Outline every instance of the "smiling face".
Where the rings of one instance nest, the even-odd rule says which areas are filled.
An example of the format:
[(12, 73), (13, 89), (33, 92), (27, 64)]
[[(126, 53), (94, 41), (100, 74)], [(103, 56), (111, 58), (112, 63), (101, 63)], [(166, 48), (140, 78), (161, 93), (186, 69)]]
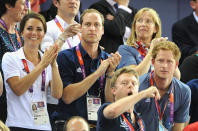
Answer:
[(44, 27), (42, 23), (39, 19), (34, 18), (30, 18), (30, 19), (26, 21), (23, 31), (21, 33), (24, 39), (25, 47), (27, 43), (28, 46), (31, 46), (33, 48), (37, 47), (38, 48), (43, 39), (45, 34), (44, 29)]
[(157, 32), (157, 28), (153, 19), (152, 15), (147, 11), (146, 11), (142, 13), (143, 14), (139, 16), (136, 21), (135, 26), (135, 31), (137, 38), (138, 42), (139, 41), (147, 39), (152, 40), (152, 38), (153, 34)]
[(76, 16), (79, 10), (80, 4), (80, 0), (59, 0), (59, 2), (56, 0), (54, 1), (54, 5), (58, 8), (58, 14), (59, 16), (63, 16), (67, 17), (69, 16), (73, 17)]
[(7, 5), (7, 11), (10, 15), (10, 17), (14, 19), (15, 22), (20, 22), (22, 18), (23, 18), (27, 11), (27, 7), (25, 3), (25, 0), (17, 0), (15, 6), (16, 7), (14, 7)]
[(115, 86), (116, 87), (112, 88), (113, 93), (115, 97), (115, 100), (117, 100), (130, 95), (138, 93), (138, 81), (136, 77), (132, 74), (128, 73), (124, 73), (122, 74), (118, 77), (116, 81)]
[(86, 13), (82, 18), (83, 20), (81, 25), (81, 29), (82, 41), (88, 44), (98, 44), (101, 38), (104, 33), (104, 27), (103, 29), (102, 19), (99, 14), (91, 12), (92, 13)]

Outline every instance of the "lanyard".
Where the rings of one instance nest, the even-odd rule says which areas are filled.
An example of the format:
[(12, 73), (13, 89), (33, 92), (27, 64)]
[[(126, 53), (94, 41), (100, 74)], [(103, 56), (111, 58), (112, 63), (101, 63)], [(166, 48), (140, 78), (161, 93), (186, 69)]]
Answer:
[[(174, 86), (173, 85), (170, 93), (169, 96), (169, 101), (167, 100), (162, 113), (161, 113), (159, 105), (159, 103), (158, 103), (156, 98), (155, 97), (155, 102), (156, 106), (160, 119), (161, 120), (162, 120), (165, 110), (167, 106), (168, 102), (170, 102), (170, 123), (174, 124), (173, 123), (174, 113), (174, 93), (173, 95), (174, 90)], [(152, 87), (154, 84), (154, 82), (152, 78), (153, 70), (150, 74), (150, 83)]]
[[(124, 120), (128, 126), (130, 130), (131, 131), (135, 131), (135, 130), (132, 125), (124, 115), (125, 114), (121, 114)], [(140, 128), (140, 131), (144, 131), (143, 123), (142, 122), (142, 121), (140, 117), (138, 121), (140, 125), (141, 130)]]
[(137, 41), (135, 44), (135, 48), (137, 49), (140, 54), (142, 59), (146, 56), (147, 52), (147, 50), (142, 44), (142, 43)]
[[(42, 73), (42, 78), (41, 91), (44, 92), (45, 92), (45, 84), (46, 78), (45, 69)], [(28, 62), (24, 59), (22, 59), (23, 64), (26, 72), (28, 75), (30, 73), (27, 63)], [(33, 93), (33, 88), (31, 85), (31, 88), (29, 90), (30, 93)]]
[[(1, 19), (0, 18), (0, 22), (2, 25), (6, 30), (8, 34), (10, 40), (15, 51), (16, 51), (16, 49), (13, 41), (8, 31), (8, 28), (5, 22)], [(21, 40), (18, 32), (15, 28), (16, 37), (17, 35), (17, 40), (19, 44), (19, 47), (21, 47)]]
[[(79, 47), (79, 46), (80, 45), (76, 46), (76, 51), (79, 62), (81, 67), (83, 78), (84, 80), (86, 76), (84, 63), (83, 60)], [(104, 83), (103, 85), (104, 81), (104, 76), (103, 74), (100, 78), (100, 87), (99, 88), (101, 93), (101, 91), (102, 90)], [(100, 93), (98, 94), (100, 95)]]
[[(61, 25), (57, 18), (55, 16), (54, 20), (56, 24), (59, 28), (61, 31), (62, 32), (64, 32), (64, 30)], [(66, 40), (69, 46), (69, 48), (72, 48), (70, 41), (68, 39)], [(81, 37), (79, 33), (78, 36), (81, 41)]]

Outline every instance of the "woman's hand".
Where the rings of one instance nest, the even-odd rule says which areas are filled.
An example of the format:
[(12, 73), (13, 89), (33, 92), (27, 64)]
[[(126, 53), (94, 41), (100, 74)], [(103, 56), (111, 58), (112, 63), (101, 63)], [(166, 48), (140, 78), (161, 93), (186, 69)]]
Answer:
[(52, 65), (56, 63), (56, 58), (58, 53), (58, 49), (59, 49), (57, 45), (55, 43), (54, 45), (49, 47), (49, 49), (46, 49), (40, 63), (42, 63), (40, 64), (44, 66), (45, 69), (49, 64), (53, 64)]
[(167, 41), (168, 39), (168, 37), (159, 37), (161, 38), (156, 38), (151, 41), (150, 50), (153, 51), (151, 50), (155, 47), (154, 46), (163, 41)]

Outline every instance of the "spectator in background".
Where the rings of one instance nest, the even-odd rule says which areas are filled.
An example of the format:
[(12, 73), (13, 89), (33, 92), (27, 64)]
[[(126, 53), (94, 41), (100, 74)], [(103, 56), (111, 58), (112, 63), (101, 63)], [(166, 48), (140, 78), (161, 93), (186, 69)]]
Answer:
[(181, 81), (185, 83), (189, 82), (189, 81), (194, 79), (198, 79), (198, 51), (196, 51), (195, 54), (194, 54), (190, 56), (186, 57), (182, 63), (179, 68), (180, 68), (181, 74)]
[[(52, 9), (57, 9), (57, 14), (54, 19), (50, 20), (52, 21), (47, 22), (47, 31), (45, 36), (41, 45), (41, 50), (44, 52), (46, 48), (50, 47), (52, 45), (57, 42), (60, 42), (61, 42), (61, 46), (60, 43), (59, 44), (60, 51), (61, 50), (68, 49), (73, 47), (79, 44), (80, 42), (80, 35), (77, 35), (77, 34), (80, 30), (80, 25), (75, 23), (77, 23), (74, 19), (78, 12), (80, 4), (80, 0), (54, 0), (53, 3)], [(47, 95), (48, 101), (48, 110), (50, 118), (50, 121), (52, 117), (51, 116), (52, 114), (56, 109), (58, 102), (58, 100), (52, 97), (50, 92), (51, 92), (49, 88), (48, 91), (48, 97)], [(51, 120), (52, 128), (54, 127), (53, 124), (54, 124)]]
[(100, 0), (100, 1), (95, 3), (88, 8), (93, 8), (97, 10), (101, 13), (102, 13), (105, 19), (104, 28), (104, 34), (100, 42), (100, 45), (105, 48), (105, 51), (109, 53), (117, 51), (117, 50), (119, 46), (120, 45), (124, 44), (125, 39), (127, 39), (131, 33), (131, 24), (136, 13), (136, 9), (133, 9), (135, 8), (129, 6), (129, 4), (130, 0)]
[[(0, 9), (0, 50), (0, 70), (2, 75), (3, 75), (2, 70), (2, 66), (1, 68), (2, 63), (2, 59), (3, 55), (7, 52), (12, 52), (17, 50), (21, 47), (22, 43), (22, 39), (18, 29), (16, 27), (17, 22), (20, 22), (23, 17), (27, 12), (27, 8), (25, 2), (25, 0), (1, 0)], [(7, 113), (6, 99), (6, 95), (5, 92), (7, 91), (4, 91), (4, 92), (1, 98), (0, 99), (0, 121), (1, 119), (4, 123), (5, 122)], [(5, 90), (5, 88), (3, 89)]]
[(198, 100), (197, 102), (198, 98), (198, 79), (192, 79), (194, 80), (189, 80), (191, 81), (187, 82), (188, 87), (189, 86), (191, 90), (191, 98), (190, 113), (190, 123), (193, 123), (198, 121), (198, 111), (197, 113), (198, 107)]
[(170, 41), (162, 41), (156, 45), (153, 49), (152, 54), (152, 63), (155, 70), (140, 77), (140, 86), (139, 91), (145, 90), (151, 86), (156, 86), (159, 92), (161, 97), (159, 101), (154, 98), (152, 99), (148, 98), (142, 100), (136, 104), (136, 111), (141, 114), (146, 126), (146, 131), (152, 131), (157, 130), (161, 131), (160, 129), (166, 130), (177, 131), (182, 131), (186, 123), (189, 119), (189, 110), (191, 97), (191, 93), (189, 87), (177, 79), (173, 77), (173, 75), (178, 65), (181, 54), (176, 44)]
[(139, 78), (137, 73), (132, 69), (128, 67), (123, 67), (115, 72), (114, 76), (112, 78), (111, 82), (111, 86), (114, 98), (114, 102), (112, 103), (104, 103), (100, 108), (98, 112), (97, 131), (146, 131), (144, 123), (142, 120), (141, 116), (137, 113), (135, 108), (134, 107), (135, 104), (142, 99), (147, 98), (151, 98), (155, 97), (158, 99), (160, 99), (159, 93), (156, 87), (151, 87), (145, 90), (138, 93), (139, 83)]
[[(154, 9), (150, 8), (141, 8), (136, 14), (133, 21), (132, 26), (132, 32), (128, 40), (127, 41), (127, 45), (120, 45), (119, 49), (118, 50), (122, 57), (121, 61), (118, 68), (125, 67), (123, 66), (128, 66), (134, 69), (140, 76), (151, 71), (151, 61), (152, 57), (151, 54), (153, 49), (155, 45), (162, 41), (166, 41), (167, 40), (166, 36), (165, 38), (161, 37), (161, 21), (158, 14), (157, 13)], [(180, 78), (180, 72), (177, 67), (175, 74), (175, 75), (179, 80)]]
[(190, 0), (190, 4), (193, 10), (193, 13), (190, 15), (175, 23), (172, 27), (172, 40), (177, 44), (181, 51), (181, 55), (180, 64), (181, 65), (183, 61), (186, 57), (191, 55), (195, 53), (198, 49), (198, 0)]
[[(79, 10), (80, 2), (80, 0), (54, 0), (54, 3), (53, 3), (57, 8), (57, 14), (55, 18), (47, 23), (47, 25), (48, 29), (41, 46), (41, 50), (43, 51), (50, 46), (53, 45), (60, 35), (61, 34), (65, 31), (67, 27), (70, 28), (75, 28), (75, 26), (78, 33), (80, 25), (75, 23), (74, 19), (77, 14)], [(68, 37), (68, 38), (63, 41), (65, 41), (63, 45), (60, 48), (60, 50), (68, 49), (77, 45), (80, 43), (80, 35), (77, 35), (77, 33), (73, 35), (71, 36), (73, 37)]]
[[(162, 39), (157, 39), (155, 38), (160, 38), (161, 36), (161, 22), (159, 16), (155, 10), (151, 8), (141, 8), (136, 14), (133, 21), (132, 26), (132, 31), (130, 36), (128, 40), (127, 41), (127, 45), (120, 45), (118, 49), (118, 50), (122, 57), (119, 67), (120, 68), (125, 66), (136, 67), (135, 70), (139, 73), (137, 74), (142, 75), (148, 72), (150, 68), (151, 64), (151, 53), (154, 46), (157, 42), (157, 40), (164, 40), (161, 38)], [(152, 40), (155, 39), (156, 39), (156, 40)]]
[(74, 116), (70, 118), (68, 122), (66, 122), (64, 126), (64, 130), (62, 131), (90, 131), (89, 125), (88, 125), (87, 121), (83, 118), (79, 116)]
[(53, 20), (57, 14), (57, 7), (52, 3), (49, 9), (45, 11), (40, 12), (40, 14), (41, 14), (45, 17), (46, 21), (47, 22)]
[[(20, 23), (20, 31), (24, 39), (24, 46), (15, 52), (8, 52), (3, 56), (2, 63), (2, 69), (4, 74), (4, 78), (5, 86), (7, 94), (8, 116), (6, 121), (6, 125), (13, 131), (19, 131), (38, 130), (51, 130), (51, 128), (47, 111), (46, 98), (46, 90), (49, 84), (51, 89), (52, 96), (58, 99), (62, 96), (63, 87), (62, 83), (57, 66), (56, 59), (58, 52), (58, 46), (56, 45), (52, 46), (43, 54), (39, 51), (39, 47), (45, 34), (47, 29), (44, 17), (42, 15), (34, 13), (30, 13), (24, 17)], [(37, 110), (32, 109), (32, 107), (35, 103), (37, 107)], [(45, 106), (39, 106), (41, 102)]]
[(117, 53), (109, 55), (100, 48), (99, 42), (104, 32), (104, 19), (101, 13), (94, 9), (88, 9), (83, 12), (81, 16), (81, 32), (82, 38), (81, 43), (77, 46), (70, 49), (64, 50), (60, 52), (57, 58), (57, 62), (59, 67), (60, 74), (63, 82), (64, 89), (62, 98), (59, 101), (57, 112), (54, 112), (56, 127), (61, 128), (56, 130), (58, 131), (62, 130), (63, 126), (62, 121), (67, 121), (73, 116), (80, 116), (86, 119), (90, 124), (95, 124), (91, 126), (93, 131), (95, 129), (97, 117), (97, 111), (100, 106), (101, 105), (97, 103), (87, 107), (89, 99), (96, 99), (94, 98), (101, 99), (99, 103), (103, 103), (106, 101), (112, 100), (112, 96), (109, 85), (111, 76), (113, 75), (114, 71), (119, 63), (121, 56)]
[(31, 11), (38, 13), (40, 12), (40, 5), (45, 2), (47, 1), (45, 0), (30, 0), (31, 2)]

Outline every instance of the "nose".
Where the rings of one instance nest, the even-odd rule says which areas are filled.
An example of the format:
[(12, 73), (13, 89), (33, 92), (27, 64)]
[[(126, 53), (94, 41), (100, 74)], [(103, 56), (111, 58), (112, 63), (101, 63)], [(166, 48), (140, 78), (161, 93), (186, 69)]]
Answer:
[(93, 25), (92, 24), (89, 28), (89, 30), (95, 30), (95, 26)]

